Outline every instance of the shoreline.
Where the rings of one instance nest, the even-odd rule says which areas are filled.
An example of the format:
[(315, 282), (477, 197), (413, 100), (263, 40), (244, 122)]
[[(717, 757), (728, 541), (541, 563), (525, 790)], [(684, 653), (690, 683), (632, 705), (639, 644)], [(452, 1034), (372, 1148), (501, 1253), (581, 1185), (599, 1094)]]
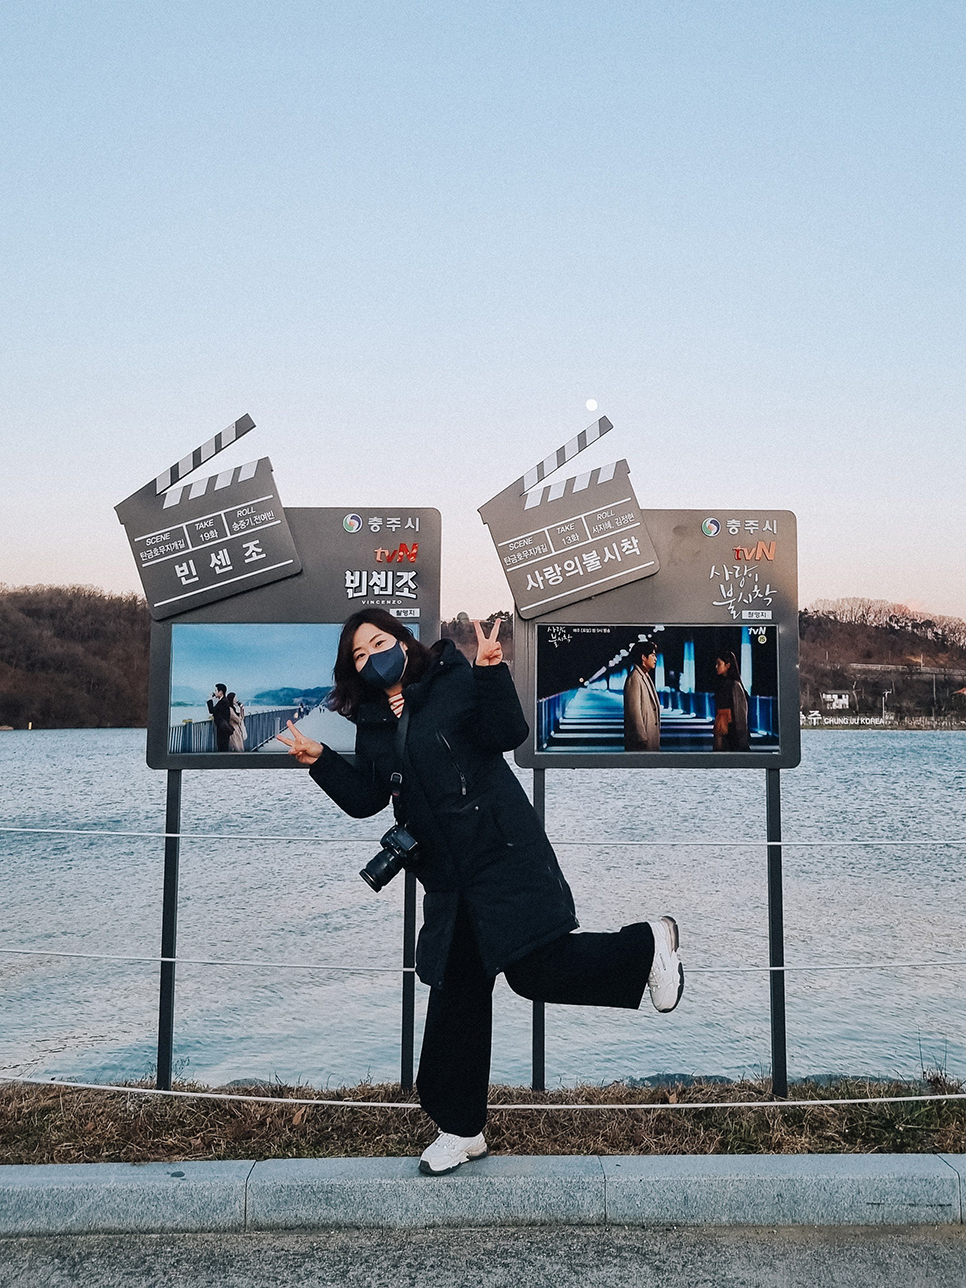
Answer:
[(915, 718), (918, 722), (883, 720), (879, 717), (854, 717), (849, 720), (822, 719), (803, 721), (800, 725), (801, 731), (816, 730), (903, 732), (966, 732), (966, 721), (955, 722)]

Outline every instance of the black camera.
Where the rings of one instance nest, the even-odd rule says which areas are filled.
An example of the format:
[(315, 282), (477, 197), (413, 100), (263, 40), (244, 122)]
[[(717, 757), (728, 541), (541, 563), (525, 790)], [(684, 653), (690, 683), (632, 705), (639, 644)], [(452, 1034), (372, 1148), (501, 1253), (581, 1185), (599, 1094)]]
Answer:
[(380, 841), (382, 848), (360, 872), (360, 876), (374, 891), (378, 892), (393, 879), (402, 868), (413, 864), (417, 856), (418, 843), (402, 826), (397, 824), (387, 831)]

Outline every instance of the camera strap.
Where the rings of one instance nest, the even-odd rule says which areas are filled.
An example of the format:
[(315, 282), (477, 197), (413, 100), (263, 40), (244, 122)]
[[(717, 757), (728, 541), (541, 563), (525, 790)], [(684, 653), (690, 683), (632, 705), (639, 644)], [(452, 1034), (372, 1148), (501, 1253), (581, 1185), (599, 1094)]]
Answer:
[(410, 713), (410, 706), (404, 703), (403, 710), (398, 720), (394, 743), (395, 762), (397, 767), (390, 776), (390, 785), (393, 809), (398, 821), (398, 810), (403, 780), (402, 767)]

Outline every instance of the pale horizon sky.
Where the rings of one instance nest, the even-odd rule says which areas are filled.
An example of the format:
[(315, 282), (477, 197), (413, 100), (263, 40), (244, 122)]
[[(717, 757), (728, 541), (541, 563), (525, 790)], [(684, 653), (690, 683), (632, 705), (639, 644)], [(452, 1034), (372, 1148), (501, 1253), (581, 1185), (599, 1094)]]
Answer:
[(587, 466), (626, 456), (643, 508), (793, 509), (799, 521), (801, 602), (860, 594), (966, 618), (964, 227), (966, 10), (940, 0), (789, 4), (706, 0), (451, 3), (210, 0), (9, 2), (2, 18), (0, 97), (3, 439), (0, 583), (86, 583), (121, 592), (140, 587), (114, 504), (247, 410), (259, 426), (219, 466), (269, 455), (286, 506), (437, 506), (443, 514), (443, 613), (488, 613), (511, 600), (477, 507), (602, 412), (615, 423)]

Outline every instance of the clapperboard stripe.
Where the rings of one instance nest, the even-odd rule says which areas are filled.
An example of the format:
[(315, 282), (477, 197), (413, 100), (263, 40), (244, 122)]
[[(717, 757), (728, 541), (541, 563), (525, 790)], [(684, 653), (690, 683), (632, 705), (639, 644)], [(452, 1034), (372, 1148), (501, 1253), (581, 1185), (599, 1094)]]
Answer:
[[(525, 474), (522, 480), (522, 490), (528, 492), (545, 478), (581, 452), (614, 427), (607, 417), (601, 418), (548, 456)], [(526, 508), (530, 508), (529, 499)]]
[(254, 477), (259, 462), (254, 461), (224, 472), (198, 480), (193, 483), (171, 488), (165, 493), (162, 508), (166, 510), (175, 506), (184, 500), (193, 500), (203, 496), (210, 490), (215, 491), (229, 486), (233, 483), (244, 482)]
[(544, 503), (558, 500), (564, 496), (587, 490), (592, 486), (611, 481), (615, 475), (616, 462), (594, 470), (530, 491), (527, 496), (524, 506), (525, 512), (534, 509)]
[[(241, 418), (160, 474), (155, 481), (156, 491), (158, 495), (166, 491), (181, 479), (192, 472), (256, 426), (250, 415), (246, 414)], [(176, 502), (169, 502), (166, 497), (165, 507)], [(196, 495), (202, 495), (204, 490)]]

